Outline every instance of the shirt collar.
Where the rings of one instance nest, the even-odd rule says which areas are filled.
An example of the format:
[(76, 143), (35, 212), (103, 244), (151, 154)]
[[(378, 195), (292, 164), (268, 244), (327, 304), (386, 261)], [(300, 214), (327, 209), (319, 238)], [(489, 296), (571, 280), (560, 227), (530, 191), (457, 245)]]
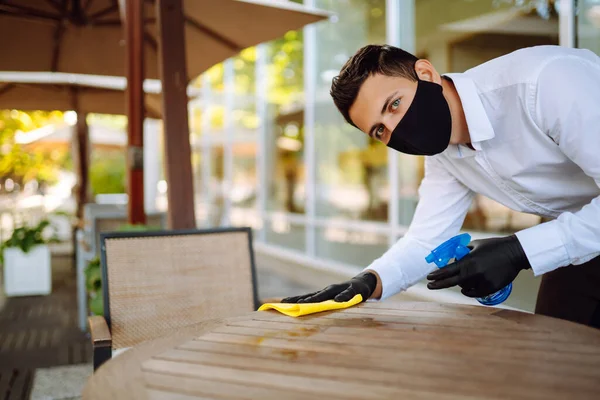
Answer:
[(481, 150), (480, 143), (495, 137), (495, 133), (479, 95), (477, 88), (472, 80), (463, 73), (450, 73), (444, 75), (451, 79), (455, 86), (461, 101), (473, 147), (477, 150)]

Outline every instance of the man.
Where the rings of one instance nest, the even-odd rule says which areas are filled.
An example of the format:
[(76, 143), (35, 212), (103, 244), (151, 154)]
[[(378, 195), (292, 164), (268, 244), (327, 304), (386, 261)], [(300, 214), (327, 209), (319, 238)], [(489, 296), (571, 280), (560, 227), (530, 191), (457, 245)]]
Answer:
[[(600, 327), (600, 58), (588, 50), (543, 46), (523, 49), (485, 63), (464, 73), (440, 75), (431, 63), (395, 47), (370, 45), (359, 50), (344, 66), (332, 83), (331, 94), (336, 105), (347, 121), (371, 137), (402, 153), (425, 156), (425, 175), (419, 190), (420, 200), (407, 234), (362, 272), (347, 282), (331, 285), (318, 292), (287, 298), (283, 302), (318, 302), (330, 299), (346, 301), (360, 293), (363, 299), (384, 299), (406, 289), (427, 276), (431, 290), (460, 286), (465, 296), (480, 297), (496, 292), (514, 280), (521, 270), (531, 269), (536, 276), (543, 275), (536, 307), (537, 313)], [(458, 233), (475, 193), (484, 195), (514, 210), (548, 217), (550, 221), (505, 237), (473, 241), (471, 254), (441, 270), (424, 260), (432, 249)]]

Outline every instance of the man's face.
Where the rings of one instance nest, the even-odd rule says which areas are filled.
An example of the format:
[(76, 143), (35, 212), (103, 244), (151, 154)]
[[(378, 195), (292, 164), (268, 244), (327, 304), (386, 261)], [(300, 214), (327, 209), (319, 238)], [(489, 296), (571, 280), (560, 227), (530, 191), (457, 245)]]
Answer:
[(391, 138), (391, 134), (410, 106), (415, 95), (418, 83), (405, 78), (388, 76), (376, 74), (368, 77), (362, 85), (355, 101), (349, 110), (350, 117), (356, 126), (362, 131), (373, 138), (387, 144)]

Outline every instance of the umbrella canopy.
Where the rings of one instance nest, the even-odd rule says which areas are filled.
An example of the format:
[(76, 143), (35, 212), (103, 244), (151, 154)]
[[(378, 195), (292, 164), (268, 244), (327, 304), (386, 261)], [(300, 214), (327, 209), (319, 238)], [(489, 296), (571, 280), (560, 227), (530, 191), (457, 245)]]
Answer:
[[(119, 76), (126, 75), (126, 58), (124, 36), (119, 10), (119, 0), (5, 0), (0, 3), (0, 35), (3, 39), (3, 57), (0, 57), (0, 71), (46, 71)], [(301, 28), (307, 24), (327, 18), (329, 13), (313, 10), (294, 3), (259, 0), (184, 0), (187, 71), (189, 81), (212, 66), (236, 54), (242, 49), (280, 37), (287, 31)], [(145, 5), (145, 67), (145, 78), (159, 78), (156, 19), (154, 1), (150, 0)]]
[[(48, 82), (25, 82), (12, 80), (4, 81), (2, 74), (0, 72), (0, 109), (41, 110), (49, 111), (56, 110), (75, 110), (83, 114), (92, 113), (126, 115), (126, 105), (124, 91), (120, 89), (93, 86), (85, 84)], [(161, 113), (160, 95), (156, 93), (146, 93), (145, 97), (146, 117), (160, 119)]]
[[(18, 132), (15, 136), (15, 142), (28, 149), (45, 149), (49, 150), (59, 148), (68, 148), (72, 146), (73, 137), (77, 134), (76, 130), (76, 126), (64, 125), (48, 125), (26, 133)], [(109, 149), (121, 149), (127, 146), (127, 134), (122, 130), (115, 129), (102, 126), (93, 125), (89, 127), (90, 143), (95, 147)]]

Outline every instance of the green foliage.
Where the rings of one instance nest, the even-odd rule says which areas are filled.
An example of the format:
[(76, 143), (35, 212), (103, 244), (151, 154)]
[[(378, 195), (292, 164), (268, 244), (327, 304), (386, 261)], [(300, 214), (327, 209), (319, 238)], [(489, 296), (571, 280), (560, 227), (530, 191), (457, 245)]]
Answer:
[(54, 111), (50, 112), (44, 111), (30, 111), (8, 110), (0, 110), (0, 139), (3, 143), (6, 137), (14, 137), (17, 131), (27, 132), (50, 124), (63, 123), (63, 113), (59, 111)]
[(95, 315), (103, 315), (104, 306), (103, 301), (103, 294), (101, 290), (97, 292), (96, 291), (94, 296), (90, 298), (89, 307), (91, 312)]
[(91, 312), (95, 315), (103, 315), (103, 304), (102, 281), (100, 263), (100, 259), (95, 256), (88, 264), (84, 272), (86, 289), (87, 289), (89, 296), (89, 307)]
[(90, 170), (90, 184), (94, 195), (100, 194), (125, 193), (126, 171), (125, 155), (123, 151), (99, 151), (94, 153), (91, 161)]
[(20, 132), (27, 132), (51, 124), (63, 123), (63, 113), (56, 111), (52, 112), (38, 111), (29, 112), (14, 110), (0, 110), (0, 177), (4, 180), (9, 178), (21, 186), (29, 181), (36, 180), (41, 183), (47, 183), (51, 184), (56, 182), (58, 169), (72, 165), (68, 152), (58, 150), (38, 149), (27, 149), (15, 142), (16, 135)]
[(151, 226), (140, 224), (125, 224), (121, 226), (120, 226), (118, 230), (118, 231), (123, 232), (136, 232), (155, 231), (163, 229), (159, 226)]
[(122, 115), (95, 114), (88, 114), (87, 121), (88, 125), (104, 126), (111, 129), (116, 130), (127, 130), (127, 117)]
[(49, 239), (44, 238), (44, 234), (47, 228), (53, 228), (51, 225), (49, 220), (44, 219), (40, 223), (33, 227), (25, 226), (19, 227), (14, 230), (10, 238), (3, 242), (0, 246), (0, 261), (4, 262), (3, 257), (4, 249), (9, 248), (18, 248), (25, 253), (27, 253), (36, 246), (56, 242), (59, 240), (54, 235)]
[(302, 31), (291, 31), (286, 33), (283, 37), (272, 41), (268, 47), (267, 54), (270, 62), (267, 68), (269, 78), (268, 83), (267, 95), (269, 103), (281, 106), (299, 101), (303, 92), (304, 77), (303, 72), (303, 35)]
[(102, 285), (101, 282), (102, 278), (101, 277), (100, 261), (99, 257), (95, 257), (91, 260), (90, 260), (84, 272), (85, 278), (86, 289), (91, 292), (101, 290)]

